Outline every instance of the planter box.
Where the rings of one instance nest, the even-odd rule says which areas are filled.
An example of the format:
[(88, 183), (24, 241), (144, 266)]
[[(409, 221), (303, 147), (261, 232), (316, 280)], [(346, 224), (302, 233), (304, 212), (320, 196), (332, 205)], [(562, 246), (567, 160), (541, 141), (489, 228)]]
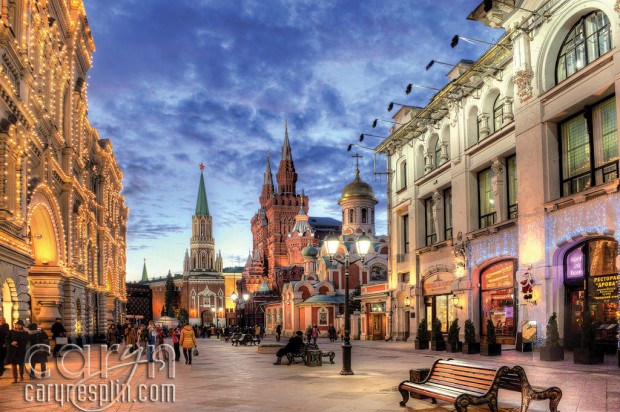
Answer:
[(428, 350), (429, 348), (429, 341), (427, 340), (419, 341), (421, 340), (415, 339), (414, 344), (415, 349), (420, 350)]
[(476, 354), (480, 353), (480, 343), (476, 342), (477, 343), (463, 343), (462, 349), (462, 353), (467, 354)]
[(501, 344), (495, 344), (483, 343), (481, 344), (480, 345), (480, 354), (483, 356), (501, 356)]
[(574, 364), (602, 364), (604, 361), (604, 357), (603, 353), (600, 349), (596, 348), (574, 348)]
[(462, 352), (462, 347), (463, 343), (459, 341), (460, 342), (452, 343), (448, 342), (446, 345), (446, 351), (449, 353), (458, 353)]
[(563, 346), (552, 347), (546, 346), (540, 346), (540, 361), (560, 361), (564, 360), (564, 350)]
[(431, 343), (431, 350), (436, 351), (445, 351), (446, 349), (446, 343), (444, 340), (436, 341), (432, 340)]

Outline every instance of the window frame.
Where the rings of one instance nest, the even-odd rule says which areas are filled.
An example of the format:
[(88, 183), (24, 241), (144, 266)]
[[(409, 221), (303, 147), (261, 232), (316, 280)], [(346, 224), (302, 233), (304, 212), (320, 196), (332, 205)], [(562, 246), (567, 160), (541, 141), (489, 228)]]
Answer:
[[(509, 220), (518, 218), (518, 178), (516, 174), (518, 170), (518, 166), (517, 161), (516, 154), (514, 154), (505, 158), (506, 170), (506, 178), (507, 182), (506, 187), (506, 197), (508, 217)], [(515, 203), (511, 204), (510, 199), (512, 193), (510, 189), (510, 181), (512, 169), (510, 165), (513, 158), (515, 162), (514, 170), (515, 174), (514, 181), (515, 179), (515, 186), (517, 189), (517, 193), (514, 193)]]
[[(578, 21), (569, 29), (560, 46), (555, 62), (555, 84), (557, 85), (574, 75), (613, 49), (611, 30), (611, 21), (607, 14), (598, 8), (580, 17)], [(561, 54), (570, 36), (573, 35), (573, 42), (575, 37), (573, 33), (579, 26), (581, 26), (584, 39), (581, 44), (584, 46), (584, 54), (585, 62), (582, 68), (576, 68), (576, 61), (575, 64), (575, 70), (572, 74), (568, 75), (566, 60), (567, 53)], [(598, 29), (587, 37), (586, 27), (585, 23), (589, 16), (600, 13), (607, 19), (607, 24)], [(588, 49), (588, 41), (592, 36), (596, 36), (597, 42), (597, 56), (590, 60)], [(610, 48), (601, 54), (600, 47), (600, 33), (606, 29)], [(566, 77), (559, 81), (559, 71), (561, 57), (564, 57), (563, 63), (564, 65)], [(574, 47), (571, 51), (575, 51), (578, 47)]]
[[(432, 208), (433, 206), (433, 200), (432, 196), (424, 199), (425, 211), (424, 215), (425, 223), (425, 245), (430, 246), (437, 243), (437, 235), (434, 224), (432, 224), (433, 216)], [(430, 225), (432, 229), (432, 233), (429, 233), (429, 212), (430, 216), (431, 223)]]
[[(487, 227), (492, 226), (496, 223), (497, 217), (497, 210), (495, 210), (491, 213), (486, 214), (482, 216), (482, 211), (480, 184), (480, 175), (487, 172), (492, 173), (491, 166), (482, 170), (477, 173), (478, 209), (478, 221), (479, 229), (483, 229)], [(483, 221), (486, 223), (483, 225)]]
[[(453, 226), (452, 203), (452, 199), (451, 186), (443, 191), (444, 213), (444, 240), (448, 240), (453, 238), (453, 234), (452, 232)], [(448, 228), (448, 209), (450, 218), (449, 221), (450, 225)], [(447, 201), (449, 198), (449, 204)]]
[[(579, 112), (565, 119), (557, 124), (560, 174), (560, 191), (561, 197), (569, 196), (600, 185), (612, 180), (617, 179), (620, 174), (619, 164), (620, 152), (615, 159), (597, 166), (596, 149), (597, 142), (602, 144), (603, 137), (602, 130), (600, 136), (594, 136), (594, 112), (606, 104), (613, 99), (617, 106), (616, 94), (612, 94)], [(582, 115), (585, 121), (589, 153), (589, 170), (570, 177), (565, 177), (564, 166), (566, 162), (564, 151), (565, 146), (562, 130), (563, 125), (579, 117)], [(589, 184), (578, 191), (575, 185), (585, 177), (589, 177)], [(618, 120), (616, 116), (616, 136), (618, 133)], [(608, 176), (613, 176), (615, 173), (615, 179), (608, 180)]]
[[(502, 129), (504, 125), (503, 117), (504, 111), (504, 107), (503, 103), (500, 98), (502, 97), (499, 93), (494, 101), (492, 108), (493, 118), (493, 133), (494, 133)], [(499, 115), (499, 125), (497, 122)]]
[(408, 229), (409, 224), (408, 220), (409, 216), (408, 214), (403, 214), (405, 215), (401, 215), (401, 224), (402, 246), (402, 253), (404, 254), (408, 254), (409, 248), (409, 233), (408, 235), (409, 227)]

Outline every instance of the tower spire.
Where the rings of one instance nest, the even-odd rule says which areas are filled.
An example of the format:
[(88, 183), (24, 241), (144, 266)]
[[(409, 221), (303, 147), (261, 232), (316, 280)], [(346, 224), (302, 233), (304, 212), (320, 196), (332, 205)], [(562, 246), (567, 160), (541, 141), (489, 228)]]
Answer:
[(148, 277), (146, 265), (146, 260), (144, 257), (144, 262), (143, 266), (142, 277), (141, 281), (144, 282), (148, 282)]
[(195, 215), (204, 215), (209, 216), (209, 211), (204, 181), (204, 176), (203, 174), (205, 166), (201, 162), (200, 167), (201, 173), (199, 187), (197, 202), (196, 207)]
[(282, 148), (280, 164), (276, 177), (278, 185), (278, 194), (296, 194), (295, 187), (297, 179), (297, 175), (295, 171), (294, 163), (292, 157), (290, 144), (288, 134), (288, 121), (285, 121), (285, 134)]
[(273, 179), (270, 164), (270, 154), (268, 150), (267, 153), (267, 157), (266, 168), (264, 174), (264, 185), (274, 186), (273, 185)]
[(288, 134), (288, 122), (289, 121), (285, 120), (285, 135), (283, 144), (282, 149), (281, 160), (293, 161), (292, 160), (291, 150), (290, 146)]

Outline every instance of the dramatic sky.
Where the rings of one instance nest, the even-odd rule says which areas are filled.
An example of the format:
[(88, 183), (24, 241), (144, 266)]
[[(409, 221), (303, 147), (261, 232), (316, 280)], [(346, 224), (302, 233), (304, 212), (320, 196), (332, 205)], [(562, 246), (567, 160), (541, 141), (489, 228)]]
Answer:
[[(371, 124), (374, 118), (391, 119), (386, 107), (390, 101), (424, 106), (432, 95), (425, 91), (407, 97), (403, 91), (409, 82), (438, 87), (445, 85), (448, 68), (437, 65), (427, 72), (423, 69), (431, 59), (452, 63), (481, 56), (487, 47), (462, 42), (456, 49), (450, 49), (450, 38), (456, 34), (493, 42), (503, 33), (465, 19), (480, 1), (476, 0), (410, 0), (406, 1), (314, 0), (238, 0), (85, 0), (87, 12), (97, 49), (88, 85), (89, 118), (102, 137), (112, 140), (115, 155), (124, 173), (123, 194), (130, 209), (127, 239), (127, 280), (138, 280), (145, 257), (150, 277), (182, 271), (183, 256), (191, 235), (191, 217), (195, 208), (200, 173), (199, 164), (204, 161), (206, 187), (217, 249), (222, 251), (225, 267), (244, 263), (251, 245), (250, 218), (257, 212), (267, 150), (271, 151), (274, 177), (278, 167), (285, 120), (289, 121), (289, 135), (298, 178), (297, 189), (303, 188), (310, 199), (310, 216), (341, 217), (338, 201), (342, 188), (353, 178), (355, 165), (346, 149), (363, 131), (387, 137), (389, 125), (385, 123), (373, 131)], [(386, 234), (385, 179), (373, 178), (373, 151), (355, 148), (364, 157), (360, 166), (362, 178), (373, 185), (377, 199), (377, 232)], [(374, 147), (381, 141), (370, 137), (361, 144)], [(385, 158), (377, 159), (380, 171), (385, 170)]]

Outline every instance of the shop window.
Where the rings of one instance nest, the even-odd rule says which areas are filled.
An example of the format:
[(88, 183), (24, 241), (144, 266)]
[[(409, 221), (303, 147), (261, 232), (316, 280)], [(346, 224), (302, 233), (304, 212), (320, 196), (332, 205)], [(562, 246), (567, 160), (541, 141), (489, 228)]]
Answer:
[(450, 272), (440, 272), (429, 276), (424, 281), (423, 286), (423, 290), (425, 298), (426, 310), (426, 315), (429, 325), (432, 324), (432, 320), (436, 318), (440, 320), (442, 324), (442, 332), (447, 333), (450, 323), (454, 319), (455, 311), (452, 300), (452, 284), (454, 280), (454, 274)]
[(556, 84), (561, 82), (583, 68), (587, 65), (600, 57), (611, 49), (611, 36), (610, 23), (608, 18), (602, 11), (595, 11), (583, 17), (571, 28), (562, 45), (557, 59), (556, 80)]
[(452, 203), (451, 188), (444, 190), (443, 198), (444, 200), (444, 214), (445, 236), (445, 241), (453, 238), (452, 229)]
[(479, 205), (479, 228), (481, 229), (495, 224), (496, 219), (495, 202), (492, 186), (492, 170), (489, 168), (478, 173), (478, 183)]
[(502, 100), (500, 99), (500, 95), (498, 95), (495, 100), (493, 104), (493, 125), (494, 127), (493, 132), (499, 131), (503, 126), (503, 115), (504, 113)]
[(437, 242), (437, 238), (435, 228), (433, 216), (432, 205), (433, 207), (433, 201), (432, 197), (425, 200), (425, 221), (426, 243), (427, 246), (431, 245)]
[(497, 336), (515, 337), (516, 314), (515, 310), (514, 287), (514, 279), (515, 273), (513, 260), (509, 260), (493, 264), (482, 271), (480, 288), (481, 290), (481, 330), (482, 335), (486, 335), (487, 331), (486, 323), (489, 318), (495, 326)]
[(615, 96), (560, 124), (561, 141), (562, 183), (562, 195), (564, 196), (579, 192), (593, 186), (612, 181), (618, 178), (618, 142), (616, 108)]
[(508, 212), (508, 219), (514, 219), (518, 217), (517, 182), (517, 166), (516, 155), (512, 155), (506, 159), (507, 181), (507, 190)]

